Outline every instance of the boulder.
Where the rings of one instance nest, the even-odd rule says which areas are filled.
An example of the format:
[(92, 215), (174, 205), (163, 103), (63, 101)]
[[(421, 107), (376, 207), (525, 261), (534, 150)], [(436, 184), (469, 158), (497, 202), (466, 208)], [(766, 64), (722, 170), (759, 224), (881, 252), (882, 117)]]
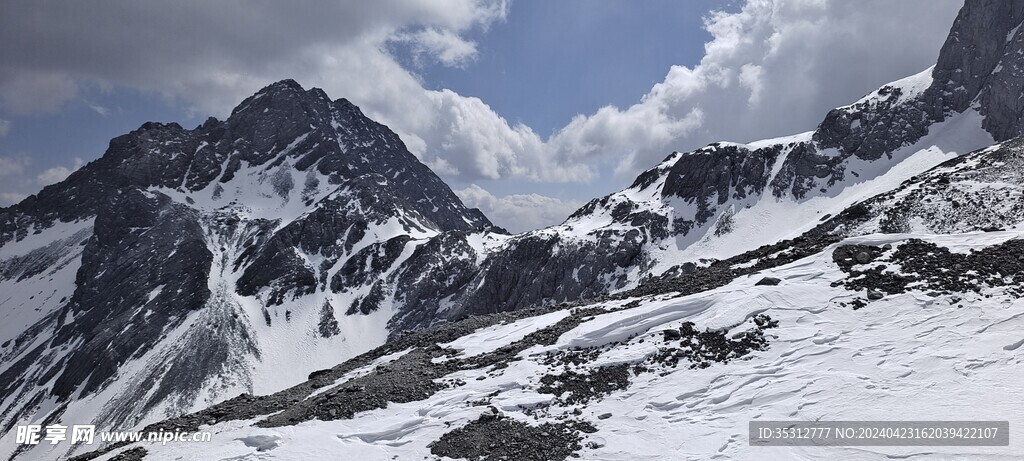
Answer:
[(774, 277), (764, 277), (755, 284), (755, 286), (773, 286), (781, 284), (781, 279)]

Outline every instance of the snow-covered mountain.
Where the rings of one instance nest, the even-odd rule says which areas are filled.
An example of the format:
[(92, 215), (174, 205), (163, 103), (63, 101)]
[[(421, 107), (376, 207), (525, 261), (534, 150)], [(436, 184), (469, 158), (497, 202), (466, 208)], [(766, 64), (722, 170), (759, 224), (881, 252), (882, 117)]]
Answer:
[(0, 213), (0, 374), (0, 426), (8, 438), (12, 425), (29, 420), (94, 421), (105, 427), (128, 427), (192, 411), (243, 392), (268, 393), (298, 383), (311, 371), (332, 365), (384, 343), (391, 312), (371, 307), (374, 292), (360, 291), (365, 278), (384, 278), (394, 260), (409, 258), (424, 239), (446, 232), (488, 229), (492, 224), (476, 209), (467, 209), (446, 185), (410, 153), (391, 130), (367, 118), (346, 99), (332, 101), (319, 89), (306, 90), (288, 80), (272, 84), (240, 104), (225, 122), (211, 119), (191, 131), (174, 124), (149, 123), (112, 141), (106, 153), (65, 180)]
[[(1011, 437), (1009, 446), (750, 447), (747, 442), (750, 420), (1008, 420), (1011, 428), (1024, 424), (1020, 374), (1024, 324), (1024, 216), (1019, 199), (1024, 142), (1015, 139), (950, 160), (843, 211), (800, 236), (699, 266), (680, 276), (662, 278), (618, 294), (572, 304), (477, 316), (410, 334), (332, 368), (312, 373), (307, 382), (270, 396), (241, 396), (200, 412), (155, 424), (146, 430), (210, 432), (215, 443), (166, 445), (155, 443), (118, 444), (91, 454), (89, 459), (333, 459), (342, 454), (363, 459), (652, 459), (1015, 459), (1022, 443)], [(993, 211), (967, 216), (989, 202)]]
[(282, 80), (242, 102), (226, 121), (210, 120), (193, 130), (153, 122), (113, 141), (105, 156), (0, 215), (0, 440), (12, 456), (47, 459), (69, 455), (68, 446), (16, 447), (11, 429), (15, 424), (94, 421), (105, 429), (212, 430), (213, 444), (118, 444), (82, 459), (419, 459), (437, 457), (481, 459), (614, 459), (984, 457), (1020, 453), (1016, 447), (848, 449), (746, 447), (747, 422), (752, 419), (954, 419), (960, 415), (1022, 423), (1019, 379), (1024, 261), (1024, 176), (1024, 33), (1024, 3), (1007, 0), (968, 0), (956, 20), (935, 66), (829, 112), (815, 131), (749, 143), (718, 142), (692, 152), (673, 153), (622, 191), (591, 201), (558, 226), (510, 236), (464, 204), (385, 127), (370, 120), (349, 102)]
[[(159, 443), (118, 444), (88, 455), (100, 460), (246, 459), (334, 459), (341, 454), (362, 459), (650, 459), (1015, 459), (1022, 444), (1011, 436), (1010, 446), (953, 446), (749, 447), (747, 440), (750, 420), (1006, 420), (1012, 428), (1024, 425), (1020, 352), (1024, 337), (1024, 218), (1018, 198), (1024, 143), (1016, 139), (958, 157), (849, 208), (802, 235), (695, 268), (681, 276), (660, 279), (611, 296), (559, 306), (477, 316), (412, 333), (337, 366), (311, 374), (307, 382), (269, 396), (241, 396), (203, 411), (151, 425), (146, 431), (208, 431), (216, 443), (163, 445)], [(961, 219), (962, 208), (977, 207), (987, 200), (999, 202), (993, 214)], [(926, 214), (919, 205), (942, 204)], [(901, 230), (883, 229), (896, 222)]]
[[(747, 143), (719, 142), (691, 152), (674, 152), (660, 164), (642, 174), (625, 190), (591, 201), (558, 226), (508, 237), (483, 233), (436, 237), (449, 254), (464, 254), (457, 266), (432, 266), (432, 271), (447, 275), (442, 287), (433, 279), (426, 290), (400, 287), (395, 293), (396, 304), (403, 305), (403, 299), (416, 298), (416, 303), (397, 308), (392, 330), (413, 329), (474, 314), (501, 312), (542, 304), (556, 304), (628, 289), (654, 278), (688, 272), (696, 266), (799, 235), (813, 228), (821, 220), (954, 157), (1021, 134), (1024, 105), (1018, 97), (1024, 87), (1024, 35), (1016, 32), (1024, 13), (1015, 2), (969, 2), (956, 20), (935, 66), (912, 76), (887, 84), (852, 104), (829, 111), (815, 130), (785, 137)], [(439, 290), (443, 297), (417, 296)]]

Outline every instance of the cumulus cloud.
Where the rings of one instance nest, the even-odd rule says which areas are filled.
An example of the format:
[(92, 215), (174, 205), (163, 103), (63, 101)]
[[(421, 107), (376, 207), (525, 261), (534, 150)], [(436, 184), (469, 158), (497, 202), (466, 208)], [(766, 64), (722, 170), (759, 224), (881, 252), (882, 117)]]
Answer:
[(75, 158), (74, 163), (72, 167), (58, 166), (47, 169), (37, 175), (36, 180), (40, 186), (46, 186), (60, 182), (67, 178), (72, 173), (83, 165), (84, 161), (80, 158)]
[[(16, 156), (0, 156), (0, 178), (4, 178), (2, 182), (6, 187), (10, 187), (12, 184), (17, 183), (19, 178), (12, 178), (23, 174), (28, 166), (31, 164), (31, 158), (22, 155)], [(24, 199), (28, 195), (11, 191), (0, 192), (0, 206), (5, 206), (12, 205)]]
[[(124, 2), (109, 0), (63, 4), (14, 0), (0, 3), (0, 105), (16, 113), (52, 111), (92, 87), (119, 86), (159, 94), (200, 114), (226, 115), (237, 102), (273, 80), (292, 77), (307, 86), (319, 86), (335, 97), (347, 97), (372, 117), (394, 128), (416, 155), (444, 175), (466, 181), (513, 178), (549, 182), (597, 182), (618, 187), (674, 150), (688, 150), (716, 140), (746, 141), (812, 129), (829, 108), (848, 103), (883, 84), (931, 66), (961, 0), (867, 0), (856, 2), (812, 0), (747, 0), (738, 11), (711, 13), (704, 24), (711, 37), (700, 62), (692, 67), (675, 66), (635, 104), (624, 108), (608, 106), (576, 118), (546, 139), (524, 124), (510, 123), (482, 101), (447, 90), (431, 91), (387, 51), (391, 45), (406, 46), (417, 59), (433, 59), (448, 66), (463, 66), (477, 56), (477, 46), (465, 35), (507, 18), (507, 1), (465, 0), (386, 0), (371, 2), (250, 2), (235, 0), (214, 3)], [(618, 174), (613, 180), (601, 176), (608, 169)]]
[(429, 28), (417, 32), (397, 35), (393, 40), (406, 43), (411, 46), (415, 57), (418, 58), (425, 54), (433, 57), (446, 66), (461, 66), (476, 57), (477, 53), (476, 43), (466, 40), (449, 30), (439, 30), (435, 28)]
[(738, 12), (714, 12), (705, 19), (705, 27), (712, 37), (705, 45), (705, 56), (695, 67), (672, 66), (663, 81), (655, 85), (637, 104), (624, 109), (608, 106), (589, 116), (579, 116), (547, 142), (550, 149), (568, 156), (612, 156), (619, 177), (631, 178), (641, 170), (651, 167), (673, 150), (689, 150), (717, 140), (749, 141), (814, 129), (829, 108), (847, 104), (883, 84), (917, 72), (933, 64), (941, 44), (962, 2), (958, 0), (827, 2), (819, 0), (748, 0)]
[(0, 177), (22, 174), (31, 162), (30, 158), (23, 156), (0, 156)]
[[(153, 92), (187, 103), (196, 111), (224, 115), (243, 98), (271, 81), (289, 77), (348, 96), (350, 86), (371, 88), (380, 81), (368, 77), (385, 70), (387, 80), (416, 79), (400, 66), (362, 69), (358, 65), (381, 59), (392, 61), (385, 50), (387, 42), (399, 40), (445, 63), (458, 64), (475, 56), (475, 44), (460, 37), (465, 32), (504, 19), (509, 5), (503, 0), (386, 0), (370, 2), (251, 2), (230, 0), (213, 5), (200, 2), (173, 5), (159, 2), (128, 2), (104, 0), (86, 4), (59, 5), (43, 2), (16, 0), (0, 4), (0, 53), (5, 57), (0, 66), (0, 99), (9, 110), (21, 112), (48, 111), (75, 97), (84, 85), (120, 85)], [(353, 69), (339, 76), (330, 72), (342, 66)]]
[(0, 66), (0, 100), (5, 108), (16, 114), (28, 114), (51, 113), (61, 108), (64, 103), (76, 96), (79, 90), (78, 84), (68, 75), (57, 72), (39, 71), (20, 69), (5, 69)]
[(424, 129), (414, 130), (434, 154), (450, 162), (464, 176), (494, 179), (513, 177), (544, 181), (592, 181), (599, 177), (601, 165), (608, 165), (617, 174), (614, 183), (622, 185), (672, 152), (690, 150), (717, 140), (750, 141), (814, 129), (830, 108), (850, 103), (883, 84), (910, 75), (932, 65), (962, 1), (958, 0), (909, 0), (895, 3), (884, 0), (853, 2), (827, 2), (819, 0), (748, 0), (738, 12), (713, 12), (704, 21), (710, 36), (702, 61), (691, 67), (676, 65), (635, 104), (625, 108), (606, 106), (591, 114), (577, 116), (548, 139), (541, 139), (528, 126), (511, 126), (479, 101), (448, 92), (431, 93), (436, 123)]
[(0, 192), (0, 206), (7, 206), (12, 205), (18, 203), (27, 198), (27, 195), (25, 194), (10, 192)]
[(570, 161), (551, 154), (544, 142), (530, 127), (522, 124), (510, 125), (479, 98), (461, 96), (450, 90), (425, 92), (424, 107), (432, 116), (408, 120), (415, 134), (427, 148), (424, 158), (429, 162), (440, 159), (460, 170), (460, 176), (472, 179), (488, 179), (521, 178), (546, 182), (584, 181), (593, 179), (596, 175), (592, 165)]
[(476, 184), (472, 184), (465, 188), (454, 191), (467, 206), (481, 209), (494, 223), (516, 233), (540, 228), (560, 222), (581, 206), (581, 202), (570, 200), (566, 200), (535, 194), (515, 194), (502, 197), (497, 197)]

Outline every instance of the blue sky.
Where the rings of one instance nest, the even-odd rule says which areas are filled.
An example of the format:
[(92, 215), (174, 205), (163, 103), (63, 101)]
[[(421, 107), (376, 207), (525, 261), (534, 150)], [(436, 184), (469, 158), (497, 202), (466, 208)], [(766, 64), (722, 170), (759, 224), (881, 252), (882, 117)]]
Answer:
[(710, 36), (702, 27), (704, 16), (713, 9), (729, 9), (735, 2), (708, 0), (679, 1), (673, 0), (653, 0), (634, 3), (627, 9), (622, 2), (606, 0), (567, 0), (563, 1), (522, 1), (514, 3), (505, 22), (494, 24), (486, 31), (477, 30), (469, 36), (479, 44), (479, 58), (461, 68), (447, 67), (435, 62), (418, 69), (410, 59), (405, 59), (411, 68), (416, 69), (430, 89), (450, 88), (463, 95), (482, 98), (497, 112), (513, 122), (524, 122), (544, 137), (566, 125), (574, 114), (590, 114), (605, 105), (627, 106), (636, 102), (656, 83), (662, 80), (672, 64), (694, 65), (703, 57), (703, 45)]
[(211, 114), (222, 117), (248, 94), (273, 81), (292, 77), (307, 87), (322, 87), (333, 97), (346, 97), (398, 132), (414, 152), (437, 171), (469, 205), (480, 207), (498, 223), (522, 230), (558, 222), (586, 200), (618, 190), (674, 150), (688, 150), (719, 139), (746, 141), (812, 129), (830, 107), (847, 103), (883, 84), (931, 65), (961, 2), (924, 0), (845, 2), (812, 0), (680, 1), (407, 0), (256, 5), (236, 0), (210, 5), (199, 3), (161, 5), (102, 0), (89, 5), (60, 5), (16, 0), (0, 5), (0, 158), (0, 206), (12, 203), (102, 154), (110, 138), (128, 132), (148, 120), (175, 121), (192, 128)]

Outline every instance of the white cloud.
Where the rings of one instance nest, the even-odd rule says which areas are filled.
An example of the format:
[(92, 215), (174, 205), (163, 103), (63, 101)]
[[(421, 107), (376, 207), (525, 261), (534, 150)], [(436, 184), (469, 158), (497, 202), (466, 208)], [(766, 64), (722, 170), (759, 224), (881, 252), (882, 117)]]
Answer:
[(462, 172), (462, 176), (477, 179), (527, 178), (532, 180), (560, 182), (576, 179), (583, 180), (593, 179), (595, 172), (588, 164), (560, 162), (558, 158), (548, 155), (544, 142), (528, 127), (522, 124), (512, 126), (478, 98), (461, 96), (449, 90), (426, 92), (424, 106), (429, 116), (407, 120), (413, 130), (429, 149), (424, 158), (430, 161), (434, 158), (441, 158)]
[(27, 166), (31, 163), (31, 159), (25, 156), (0, 156), (0, 177), (14, 175), (22, 174)]
[(73, 166), (70, 168), (63, 166), (58, 166), (47, 169), (36, 176), (37, 183), (41, 186), (46, 186), (60, 182), (67, 178), (72, 173), (83, 165), (84, 161), (80, 158), (75, 158)]
[(737, 13), (713, 12), (704, 22), (713, 39), (705, 44), (705, 56), (694, 67), (672, 66), (664, 80), (654, 86), (638, 103), (625, 109), (606, 106), (593, 115), (577, 117), (547, 143), (550, 152), (564, 152), (566, 157), (606, 156), (614, 161), (620, 177), (631, 178), (675, 150), (689, 150), (717, 140), (750, 141), (813, 129), (823, 118), (828, 109), (848, 103), (887, 82), (910, 75), (932, 65), (960, 4), (960, 0), (828, 2), (817, 0), (748, 0)]
[(96, 113), (101, 116), (107, 116), (109, 112), (107, 108), (101, 105), (93, 103), (86, 102), (87, 106)]
[[(308, 86), (320, 86), (337, 98), (397, 86), (423, 91), (413, 75), (396, 64), (386, 50), (388, 42), (403, 39), (421, 53), (455, 66), (476, 55), (475, 44), (462, 38), (462, 34), (506, 18), (508, 0), (385, 0), (370, 2), (253, 2), (229, 0), (215, 4), (172, 5), (160, 2), (127, 4), (102, 0), (89, 4), (55, 5), (32, 2), (4, 5), (0, 21), (0, 99), (7, 109), (21, 113), (51, 111), (78, 95), (80, 88), (91, 86), (123, 86), (160, 94), (173, 101), (182, 101), (201, 114), (227, 115), (234, 105), (266, 84), (284, 78), (293, 78)], [(399, 100), (406, 92), (387, 96)], [(131, 16), (131, 21), (115, 20)]]
[[(386, 50), (391, 43), (406, 44), (418, 59), (435, 59), (445, 65), (460, 66), (477, 55), (477, 45), (464, 36), (507, 17), (508, 2), (477, 0), (431, 0), (319, 3), (227, 1), (191, 7), (165, 2), (99, 2), (55, 4), (35, 2), (5, 6), (0, 35), (0, 103), (18, 113), (53, 110), (91, 86), (122, 86), (155, 93), (188, 106), (195, 114), (224, 116), (242, 99), (273, 80), (294, 78), (305, 86), (322, 86), (331, 96), (349, 98), (372, 117), (396, 130), (414, 153), (444, 175), (465, 181), (512, 178), (550, 182), (585, 182), (603, 178), (602, 187), (628, 182), (638, 171), (655, 164), (672, 150), (688, 150), (716, 140), (746, 141), (812, 129), (832, 107), (849, 103), (884, 83), (909, 75), (932, 64), (961, 0), (867, 0), (856, 2), (809, 0), (747, 0), (738, 12), (710, 14), (705, 25), (712, 37), (700, 62), (692, 67), (675, 66), (634, 105), (623, 108), (607, 106), (592, 114), (580, 115), (546, 140), (523, 124), (510, 124), (483, 101), (446, 90), (430, 91)], [(600, 176), (610, 168), (618, 174), (614, 182)], [(129, 14), (134, 21), (108, 21)]]
[(77, 95), (79, 88), (78, 84), (69, 76), (60, 72), (37, 71), (28, 71), (17, 69), (5, 72), (0, 68), (0, 100), (7, 109), (16, 114), (28, 114), (51, 113), (60, 109), (63, 104)]
[(581, 206), (581, 202), (566, 200), (535, 194), (517, 194), (501, 197), (497, 197), (476, 184), (472, 184), (465, 188), (454, 191), (467, 206), (478, 208), (496, 224), (507, 229), (511, 232), (517, 233), (549, 226), (561, 222)]
[(420, 58), (424, 53), (437, 59), (446, 66), (460, 67), (476, 57), (477, 53), (476, 43), (464, 39), (457, 34), (449, 30), (439, 30), (435, 28), (428, 28), (417, 32), (397, 35), (394, 40), (411, 44), (415, 57)]
[(0, 192), (0, 206), (8, 206), (13, 205), (27, 198), (26, 194), (17, 193), (9, 192)]
[(10, 132), (11, 126), (11, 122), (7, 120), (3, 119), (0, 119), (0, 137), (4, 137), (5, 136)]

